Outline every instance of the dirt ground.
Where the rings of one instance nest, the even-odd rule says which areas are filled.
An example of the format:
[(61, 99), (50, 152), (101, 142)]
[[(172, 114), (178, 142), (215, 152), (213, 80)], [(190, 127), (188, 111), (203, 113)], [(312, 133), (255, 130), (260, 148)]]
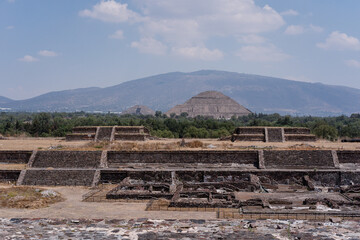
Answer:
[(360, 143), (352, 143), (332, 142), (321, 140), (314, 142), (292, 142), (276, 143), (254, 142), (243, 142), (219, 141), (215, 139), (185, 139), (185, 142), (190, 142), (196, 140), (203, 142), (203, 148), (196, 148), (180, 147), (179, 144), (182, 140), (178, 139), (170, 139), (150, 140), (143, 142), (127, 142), (117, 141), (109, 145), (101, 146), (101, 144), (96, 144), (89, 141), (74, 141), (68, 142), (63, 138), (9, 138), (4, 140), (0, 140), (0, 150), (45, 150), (52, 149), (75, 150), (105, 150), (103, 149), (126, 150), (193, 150), (205, 149), (212, 150), (235, 150), (258, 149), (295, 149), (302, 150), (321, 149), (354, 150), (360, 150)]
[[(60, 193), (65, 200), (65, 201), (53, 204), (48, 207), (39, 209), (24, 209), (4, 208), (0, 208), (0, 218), (49, 218), (72, 219), (127, 219), (125, 220), (141, 218), (162, 219), (216, 219), (216, 212), (181, 212), (159, 211), (145, 211), (146, 203), (135, 203), (113, 202), (82, 202), (82, 195), (90, 191), (90, 189), (86, 187), (44, 187), (47, 189), (51, 189)], [(10, 185), (1, 184), (0, 187), (10, 187)]]

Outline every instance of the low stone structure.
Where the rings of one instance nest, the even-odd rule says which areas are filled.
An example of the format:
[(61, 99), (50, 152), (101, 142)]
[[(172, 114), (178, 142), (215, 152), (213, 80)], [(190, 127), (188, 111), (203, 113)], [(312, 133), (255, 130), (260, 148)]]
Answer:
[(0, 182), (16, 182), (18, 179), (20, 175), (21, 170), (0, 170)]
[(102, 152), (100, 151), (38, 151), (33, 162), (31, 167), (38, 168), (90, 168), (94, 169), (100, 167), (100, 160)]
[[(45, 176), (45, 171), (54, 170), (49, 176), (43, 179), (50, 179), (58, 173), (61, 174), (68, 171), (72, 173), (76, 170), (90, 170), (93, 184), (100, 182), (118, 183), (127, 178), (149, 181), (155, 181), (171, 183), (174, 177), (183, 182), (211, 182), (246, 181), (250, 174), (259, 178), (262, 183), (271, 183), (276, 182), (285, 184), (291, 182), (303, 182), (303, 178), (306, 174), (317, 184), (332, 186), (342, 184), (360, 184), (359, 163), (360, 151), (308, 150), (270, 150), (228, 151), (215, 151), (209, 150), (205, 151), (101, 151), (36, 151), (32, 152), (0, 151), (0, 160), (9, 162), (14, 161), (19, 164), (27, 163), (28, 167), (24, 170), (2, 170), (0, 179), (14, 179), (16, 175), (20, 179), (19, 184), (26, 182), (39, 182), (30, 178), (38, 173)], [(69, 182), (77, 180), (69, 178), (76, 175), (71, 173), (68, 177)], [(352, 164), (350, 169), (347, 164)], [(93, 175), (96, 170), (97, 176)], [(63, 184), (59, 181), (58, 185)], [(57, 178), (54, 178), (55, 183)]]
[(274, 142), (297, 141), (316, 141), (316, 136), (310, 133), (310, 129), (306, 128), (288, 127), (237, 127), (231, 137), (231, 141), (253, 141)]
[(150, 138), (149, 130), (143, 126), (96, 126), (92, 127), (77, 127), (73, 128), (73, 132), (71, 134), (67, 134), (66, 139), (68, 141), (77, 141), (81, 140), (92, 141), (112, 141), (116, 140), (137, 141), (144, 141)]
[(43, 185), (58, 186), (56, 185), (65, 186), (91, 186), (95, 175), (95, 170), (73, 169), (30, 169), (25, 171), (26, 173), (22, 183), (24, 185)]
[(180, 163), (182, 168), (193, 168), (220, 167), (218, 166), (232, 168), (241, 166), (244, 168), (248, 167), (257, 168), (258, 166), (258, 155), (257, 151), (147, 151), (129, 152), (109, 151), (107, 160), (109, 168), (124, 167), (141, 167), (145, 165), (151, 165), (154, 169), (158, 166), (171, 168), (172, 166), (177, 167)]
[(335, 168), (333, 156), (331, 151), (327, 150), (317, 150), (299, 151), (295, 150), (287, 151), (284, 150), (280, 151), (266, 150), (264, 152), (265, 168), (280, 168), (282, 169), (287, 168), (292, 169), (296, 168), (309, 169), (309, 168), (316, 169), (323, 168), (328, 169)]
[(155, 111), (146, 106), (140, 105), (136, 105), (127, 109), (120, 114), (124, 115), (126, 114), (135, 115), (155, 115)]
[(31, 156), (32, 152), (33, 151), (0, 151), (0, 164), (4, 163), (7, 164), (27, 164)]
[[(322, 211), (321, 208), (314, 212), (319, 204), (331, 209), (326, 214), (335, 213), (331, 210), (336, 207), (336, 212), (342, 216), (352, 216), (360, 213), (360, 170), (359, 161), (360, 151), (320, 150), (259, 150), (235, 151), (231, 150), (173, 151), (36, 151), (23, 153), (28, 160), (26, 169), (20, 170), (0, 170), (0, 181), (16, 181), (17, 185), (92, 186), (99, 186), (86, 195), (87, 199), (96, 199), (89, 194), (97, 191), (107, 185), (101, 198), (105, 201), (148, 201), (148, 210), (187, 211), (215, 211), (218, 217), (247, 217), (254, 212), (262, 217), (260, 213), (283, 214), (305, 214), (310, 217)], [(19, 152), (0, 151), (0, 155), (7, 159), (17, 159), (22, 158)], [(119, 184), (112, 188), (110, 184)], [(299, 207), (306, 210), (297, 211)], [(352, 164), (350, 169), (346, 164)]]

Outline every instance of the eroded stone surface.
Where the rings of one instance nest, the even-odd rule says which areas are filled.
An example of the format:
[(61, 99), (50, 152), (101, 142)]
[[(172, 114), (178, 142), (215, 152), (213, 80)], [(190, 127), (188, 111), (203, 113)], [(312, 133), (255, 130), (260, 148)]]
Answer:
[(11, 219), (0, 219), (0, 239), (9, 239), (137, 239), (141, 240), (150, 239), (261, 239), (360, 239), (360, 234), (357, 230), (360, 226), (359, 222), (348, 221), (338, 222), (287, 221), (273, 220), (264, 220), (260, 221), (250, 220), (212, 220), (208, 221), (204, 220), (153, 220), (144, 218), (128, 220), (105, 220), (99, 219), (95, 220), (79, 219), (28, 219), (15, 218)]

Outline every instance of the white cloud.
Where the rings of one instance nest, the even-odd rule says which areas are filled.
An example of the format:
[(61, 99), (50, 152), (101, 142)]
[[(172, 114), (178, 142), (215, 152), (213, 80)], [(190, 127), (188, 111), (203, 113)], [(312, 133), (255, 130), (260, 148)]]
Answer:
[(292, 9), (288, 9), (290, 10), (287, 10), (283, 12), (279, 13), (283, 16), (297, 16), (300, 14), (298, 12)]
[(6, 0), (10, 3), (14, 3), (16, 1), (14, 0)]
[(34, 62), (38, 61), (38, 59), (30, 55), (26, 55), (23, 57), (18, 59), (19, 61), (26, 62)]
[(284, 33), (288, 35), (296, 35), (303, 34), (305, 31), (304, 27), (300, 25), (291, 25), (287, 27)]
[(46, 57), (54, 57), (59, 55), (56, 53), (57, 52), (47, 50), (42, 50), (38, 52), (38, 55)]
[(140, 52), (149, 54), (162, 55), (166, 54), (167, 50), (168, 47), (161, 42), (155, 39), (151, 38), (142, 38), (140, 41), (134, 42), (131, 43), (131, 47), (136, 48), (140, 51)]
[(239, 39), (240, 42), (247, 44), (258, 44), (263, 43), (267, 40), (263, 37), (255, 34), (251, 34), (249, 35), (241, 36)]
[(310, 30), (314, 32), (321, 33), (319, 32), (323, 32), (323, 28), (322, 27), (311, 24), (310, 23), (309, 28)]
[(102, 1), (99, 3), (93, 6), (92, 10), (86, 9), (84, 10), (79, 12), (79, 15), (83, 17), (88, 17), (100, 20), (106, 22), (126, 22), (131, 20), (135, 20), (138, 18), (138, 14), (128, 9), (128, 5), (119, 3), (114, 0), (111, 0), (107, 1)]
[(6, 28), (7, 30), (11, 30), (15, 28), (14, 26), (7, 26)]
[(117, 30), (116, 32), (109, 36), (109, 38), (118, 39), (123, 39), (124, 37), (124, 35), (122, 30)]
[(323, 31), (323, 30), (321, 27), (310, 24), (309, 26), (305, 26), (305, 27), (301, 25), (292, 25), (288, 26), (284, 32), (284, 34), (289, 35), (299, 35), (308, 32), (312, 32), (319, 33)]
[(348, 65), (348, 66), (356, 68), (360, 68), (360, 61), (355, 60), (351, 59), (353, 60), (348, 60), (344, 62)]
[(191, 59), (196, 59), (208, 61), (212, 61), (219, 60), (223, 58), (223, 54), (220, 50), (216, 49), (212, 50), (208, 49), (205, 47), (188, 47), (176, 48), (176, 47), (172, 49), (172, 54), (176, 55)]
[(238, 51), (236, 55), (240, 57), (243, 61), (262, 62), (277, 62), (285, 60), (289, 58), (290, 56), (284, 53), (273, 45), (269, 44), (271, 45), (262, 46), (252, 45), (244, 46)]
[(360, 42), (357, 38), (350, 36), (346, 35), (348, 34), (337, 32), (339, 31), (333, 31), (329, 36), (323, 43), (318, 43), (317, 46), (324, 49), (331, 50), (356, 50), (356, 51), (360, 50)]
[(199, 43), (203, 41), (205, 37), (199, 30), (199, 25), (195, 20), (187, 19), (182, 20), (176, 19), (165, 19), (157, 20), (153, 19), (155, 20), (150, 20), (146, 22), (140, 27), (140, 31), (141, 35), (148, 37), (155, 37), (155, 36), (172, 45), (181, 46), (190, 46)]
[[(159, 51), (150, 51), (147, 46), (154, 43), (163, 54), (167, 48), (173, 49), (172, 53), (178, 55), (190, 55), (195, 51), (214, 56), (213, 58), (219, 58), (221, 50), (209, 50), (206, 46), (206, 41), (214, 36), (225, 38), (239, 38), (239, 36), (252, 36), (253, 43), (259, 43), (264, 41), (260, 36), (254, 37), (262, 33), (274, 31), (278, 29), (285, 24), (282, 16), (268, 5), (261, 7), (257, 5), (254, 0), (170, 0), (132, 0), (133, 10), (128, 5), (112, 0), (103, 0), (91, 8), (79, 12), (79, 16), (94, 18), (105, 22), (130, 23), (135, 23), (138, 28), (140, 36), (140, 40), (133, 42), (132, 47), (138, 48), (141, 52), (151, 52), (158, 54)], [(244, 41), (250, 42), (250, 37), (244, 37)]]

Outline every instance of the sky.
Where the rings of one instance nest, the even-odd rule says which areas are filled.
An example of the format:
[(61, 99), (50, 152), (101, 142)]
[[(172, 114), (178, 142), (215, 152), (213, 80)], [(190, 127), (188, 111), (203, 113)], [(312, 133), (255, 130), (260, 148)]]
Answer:
[(219, 70), (279, 77), (294, 80), (360, 88), (360, 0), (290, 0), (120, 0), (0, 0), (0, 96), (18, 100), (37, 96), (46, 92), (89, 87), (107, 87), (127, 81), (158, 74), (177, 71), (190, 72), (205, 69)]

